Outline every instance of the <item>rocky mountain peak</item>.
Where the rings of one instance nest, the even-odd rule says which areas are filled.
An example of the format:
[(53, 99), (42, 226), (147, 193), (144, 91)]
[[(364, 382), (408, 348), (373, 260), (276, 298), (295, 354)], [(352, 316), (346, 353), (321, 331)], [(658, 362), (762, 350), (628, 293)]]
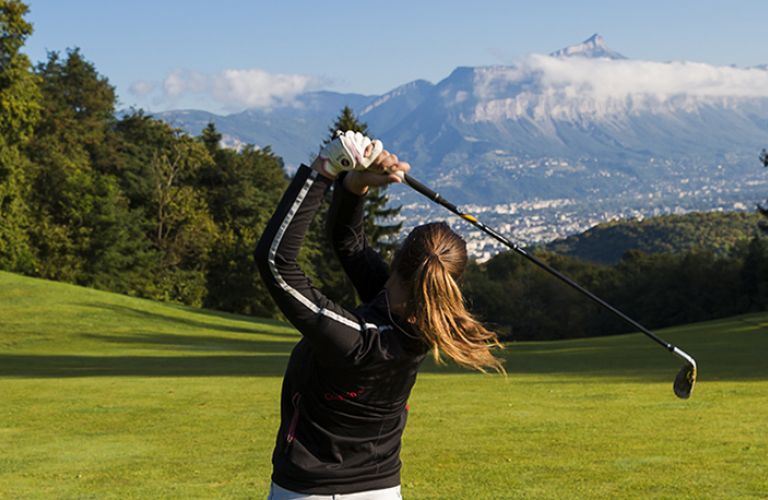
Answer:
[(625, 56), (609, 48), (602, 36), (596, 33), (589, 38), (578, 44), (569, 46), (551, 53), (550, 56), (555, 57), (577, 57), (598, 58), (621, 59), (627, 59)]

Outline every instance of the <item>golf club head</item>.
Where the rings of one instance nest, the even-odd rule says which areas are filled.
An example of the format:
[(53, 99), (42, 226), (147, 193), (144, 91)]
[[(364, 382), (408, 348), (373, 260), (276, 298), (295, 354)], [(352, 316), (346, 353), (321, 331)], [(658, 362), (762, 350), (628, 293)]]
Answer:
[(688, 399), (692, 392), (696, 381), (697, 373), (697, 363), (692, 357), (677, 347), (671, 346), (673, 353), (685, 361), (684, 365), (680, 370), (675, 379), (673, 385), (673, 389), (676, 396), (682, 399)]
[(696, 381), (697, 369), (695, 364), (686, 363), (680, 370), (675, 379), (673, 385), (673, 389), (676, 396), (682, 399), (688, 399), (692, 392)]

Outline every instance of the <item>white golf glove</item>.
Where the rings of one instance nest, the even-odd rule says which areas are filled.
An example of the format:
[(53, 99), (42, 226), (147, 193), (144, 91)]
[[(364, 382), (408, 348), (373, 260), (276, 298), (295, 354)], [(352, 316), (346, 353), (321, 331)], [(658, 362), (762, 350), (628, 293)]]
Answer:
[[(319, 156), (323, 163), (323, 168), (330, 176), (335, 177), (343, 171), (367, 169), (384, 149), (381, 141), (373, 140), (358, 132), (349, 131), (345, 132), (337, 131), (337, 137), (321, 149)], [(365, 157), (366, 148), (372, 144), (372, 152)]]

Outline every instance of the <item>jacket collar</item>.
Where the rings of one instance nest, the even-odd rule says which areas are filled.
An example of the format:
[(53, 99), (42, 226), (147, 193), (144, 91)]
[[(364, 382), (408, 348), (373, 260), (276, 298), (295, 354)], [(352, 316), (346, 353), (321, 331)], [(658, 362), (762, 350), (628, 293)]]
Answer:
[(413, 326), (397, 314), (391, 311), (386, 290), (382, 289), (368, 304), (376, 313), (387, 320), (394, 328), (402, 333), (409, 338), (423, 342), (423, 338)]

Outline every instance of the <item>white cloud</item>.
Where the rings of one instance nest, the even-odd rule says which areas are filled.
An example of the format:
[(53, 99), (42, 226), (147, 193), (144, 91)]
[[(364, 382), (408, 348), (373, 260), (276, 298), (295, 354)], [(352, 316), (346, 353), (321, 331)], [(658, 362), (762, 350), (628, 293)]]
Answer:
[(215, 75), (212, 79), (211, 89), (213, 98), (226, 105), (254, 107), (270, 107), (281, 102), (289, 102), (297, 95), (310, 89), (319, 87), (324, 81), (310, 76), (294, 74), (272, 74), (256, 69), (248, 70), (227, 70)]
[(663, 113), (675, 109), (694, 111), (707, 102), (736, 102), (752, 98), (768, 98), (768, 71), (758, 68), (741, 68), (690, 62), (660, 62), (577, 57), (563, 58), (532, 54), (515, 65), (480, 68), (476, 71), (474, 83), (478, 99), (473, 118), (480, 121), (508, 118), (514, 119), (526, 116), (538, 121), (553, 117), (561, 119), (575, 119), (600, 116), (623, 116), (642, 112)]
[(178, 98), (185, 94), (192, 93), (203, 93), (207, 91), (210, 86), (210, 77), (203, 73), (195, 71), (178, 69), (171, 72), (165, 79), (163, 83), (163, 90), (166, 97), (173, 99)]
[(679, 96), (716, 97), (768, 97), (768, 71), (758, 68), (741, 68), (690, 62), (672, 62), (666, 63), (635, 60), (615, 60), (604, 58), (593, 59), (578, 57), (562, 58), (533, 54), (514, 66), (486, 68), (479, 73), (475, 83), (481, 98), (491, 98), (508, 92), (510, 85), (534, 86), (547, 91), (560, 93), (565, 96), (620, 99), (632, 96), (653, 96), (661, 100)]
[(209, 99), (222, 108), (230, 111), (250, 107), (269, 108), (279, 104), (291, 104), (297, 95), (327, 84), (327, 80), (306, 75), (294, 74), (274, 74), (258, 69), (230, 69), (215, 73), (205, 73), (191, 70), (177, 69), (168, 74), (160, 85), (151, 82), (139, 81), (131, 85), (130, 91), (135, 95), (143, 97), (159, 89), (162, 93), (155, 99), (169, 106), (184, 98), (193, 95), (198, 98)]
[(143, 81), (139, 80), (132, 83), (129, 87), (129, 92), (134, 95), (138, 97), (143, 97), (154, 92), (157, 86), (154, 82)]
[(289, 105), (294, 104), (295, 97), (304, 92), (317, 89), (330, 84), (329, 80), (302, 74), (274, 74), (258, 69), (230, 69), (215, 73), (206, 73), (185, 69), (176, 69), (168, 74), (162, 82), (138, 81), (132, 83), (128, 89), (130, 93), (139, 98), (152, 101), (156, 107), (165, 108), (172, 107), (190, 98), (194, 101), (210, 101), (213, 108), (229, 111), (235, 111), (250, 107), (269, 108), (278, 105)]

